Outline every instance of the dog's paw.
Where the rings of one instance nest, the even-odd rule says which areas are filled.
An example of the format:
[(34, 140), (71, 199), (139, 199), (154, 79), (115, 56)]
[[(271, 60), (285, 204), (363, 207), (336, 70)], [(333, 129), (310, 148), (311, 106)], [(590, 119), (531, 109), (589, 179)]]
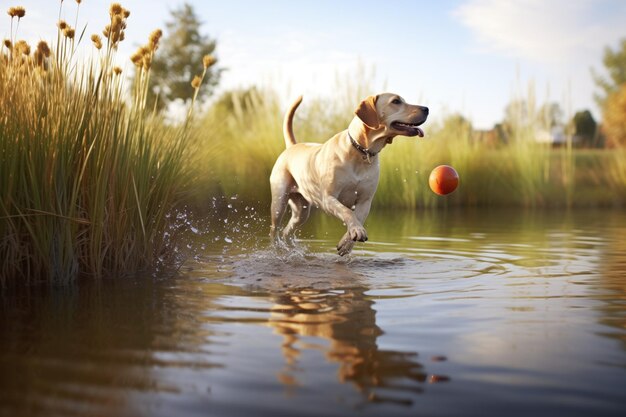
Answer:
[(355, 242), (350, 236), (347, 232), (340, 241), (337, 246), (337, 251), (340, 256), (344, 256), (350, 253), (352, 250), (354, 246)]
[(349, 228), (347, 233), (353, 241), (357, 241), (364, 242), (368, 240), (367, 233), (364, 227), (362, 226), (354, 226)]

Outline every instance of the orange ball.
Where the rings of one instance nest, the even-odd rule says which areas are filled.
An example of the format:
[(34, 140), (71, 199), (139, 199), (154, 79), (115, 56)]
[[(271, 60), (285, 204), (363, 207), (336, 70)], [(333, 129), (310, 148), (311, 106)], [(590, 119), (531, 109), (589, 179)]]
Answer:
[(429, 185), (433, 192), (440, 195), (446, 195), (452, 193), (457, 188), (459, 181), (459, 176), (455, 169), (447, 165), (440, 165), (433, 169), (429, 177)]

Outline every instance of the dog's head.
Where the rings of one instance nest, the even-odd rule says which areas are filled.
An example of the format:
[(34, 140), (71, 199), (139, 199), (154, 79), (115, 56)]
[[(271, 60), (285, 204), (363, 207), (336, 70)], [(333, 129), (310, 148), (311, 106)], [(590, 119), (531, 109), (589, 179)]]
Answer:
[(427, 107), (409, 104), (399, 95), (391, 93), (384, 93), (374, 96), (369, 96), (361, 102), (355, 111), (356, 116), (362, 121), (367, 128), (389, 138), (397, 135), (408, 136), (417, 136), (424, 137), (424, 132), (418, 127), (426, 121), (429, 111)]

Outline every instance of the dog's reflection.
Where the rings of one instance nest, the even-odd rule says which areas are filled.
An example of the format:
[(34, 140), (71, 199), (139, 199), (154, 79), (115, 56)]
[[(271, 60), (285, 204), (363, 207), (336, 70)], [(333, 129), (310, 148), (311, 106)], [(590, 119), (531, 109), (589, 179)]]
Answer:
[[(292, 288), (275, 295), (270, 322), (276, 333), (283, 335), (282, 351), (286, 361), (285, 369), (277, 376), (285, 385), (298, 385), (297, 373), (299, 356), (302, 350), (309, 349), (322, 350), (328, 360), (339, 364), (338, 379), (342, 382), (352, 382), (369, 401), (378, 402), (391, 402), (408, 405), (412, 405), (411, 394), (423, 392), (423, 383), (449, 380), (444, 376), (429, 376), (422, 365), (417, 359), (417, 352), (401, 352), (380, 349), (377, 344), (377, 339), (383, 332), (376, 323), (376, 312), (373, 308), (374, 302), (367, 295), (368, 288), (363, 286), (348, 286), (343, 288), (325, 289), (317, 289), (310, 287)], [(307, 344), (302, 339), (308, 336), (322, 338), (329, 341), (328, 345)], [(380, 394), (383, 388), (386, 394)]]

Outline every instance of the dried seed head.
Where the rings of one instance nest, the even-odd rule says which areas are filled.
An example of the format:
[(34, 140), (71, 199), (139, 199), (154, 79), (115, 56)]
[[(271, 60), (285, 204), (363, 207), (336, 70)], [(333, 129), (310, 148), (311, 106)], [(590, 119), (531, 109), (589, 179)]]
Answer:
[(31, 49), (27, 42), (23, 40), (20, 40), (16, 42), (15, 46), (15, 50), (19, 53), (21, 53), (27, 56), (30, 55)]
[(48, 45), (45, 41), (40, 41), (37, 46), (37, 52), (46, 58), (50, 56), (50, 49)]
[(102, 48), (102, 44), (101, 37), (97, 34), (93, 34), (92, 36), (91, 34), (91, 39), (94, 45), (97, 49), (101, 49)]
[(20, 19), (24, 17), (26, 12), (24, 8), (25, 7), (18, 6), (16, 7), (10, 7), (7, 12), (8, 14), (11, 18), (15, 17), (19, 17), (17, 18)]
[(72, 28), (68, 26), (63, 32), (65, 37), (70, 38), (68, 39), (73, 39), (75, 35), (75, 30)]
[(13, 46), (10, 40), (9, 39), (5, 39), (4, 42), (4, 46), (10, 50), (11, 48), (12, 50), (12, 46)]
[(111, 32), (110, 25), (107, 24), (105, 27), (105, 29), (103, 31), (103, 35), (105, 38), (109, 38)]
[(82, 0), (76, 0), (77, 5), (78, 4), (81, 4)]
[(156, 51), (158, 48), (159, 42), (162, 36), (162, 30), (158, 29), (151, 33), (150, 38), (149, 36), (149, 41), (152, 51)]
[(116, 32), (121, 30), (122, 28), (123, 19), (120, 15), (116, 15), (112, 17), (111, 22), (111, 28), (112, 32)]
[(115, 66), (113, 69), (114, 74), (116, 75), (120, 75), (122, 73), (122, 69), (118, 66)]
[(122, 14), (124, 9), (122, 7), (119, 3), (112, 3), (110, 7), (110, 16), (112, 20), (114, 16)]
[(211, 55), (205, 55), (203, 58), (203, 67), (206, 69), (210, 67), (216, 63), (217, 61), (217, 59)]
[(134, 65), (138, 67), (142, 67), (142, 63), (143, 55), (139, 52), (141, 51), (138, 51), (134, 53), (130, 58)]
[(202, 79), (200, 76), (196, 75), (193, 79), (191, 83), (191, 84), (194, 89), (198, 89), (200, 87), (202, 80)]
[(40, 41), (38, 44), (37, 49), (34, 54), (34, 60), (37, 66), (42, 67), (45, 71), (45, 58), (48, 58), (50, 55), (50, 49), (48, 45), (45, 41)]
[(130, 15), (130, 11), (126, 9), (124, 9), (123, 12), (124, 18), (128, 18)]
[(68, 27), (68, 24), (63, 20), (59, 20), (59, 22), (57, 24), (58, 28), (63, 31), (64, 30)]
[(142, 56), (143, 57), (147, 55), (150, 55), (151, 51), (151, 49), (147, 46), (141, 46), (138, 50), (138, 54), (139, 52)]

